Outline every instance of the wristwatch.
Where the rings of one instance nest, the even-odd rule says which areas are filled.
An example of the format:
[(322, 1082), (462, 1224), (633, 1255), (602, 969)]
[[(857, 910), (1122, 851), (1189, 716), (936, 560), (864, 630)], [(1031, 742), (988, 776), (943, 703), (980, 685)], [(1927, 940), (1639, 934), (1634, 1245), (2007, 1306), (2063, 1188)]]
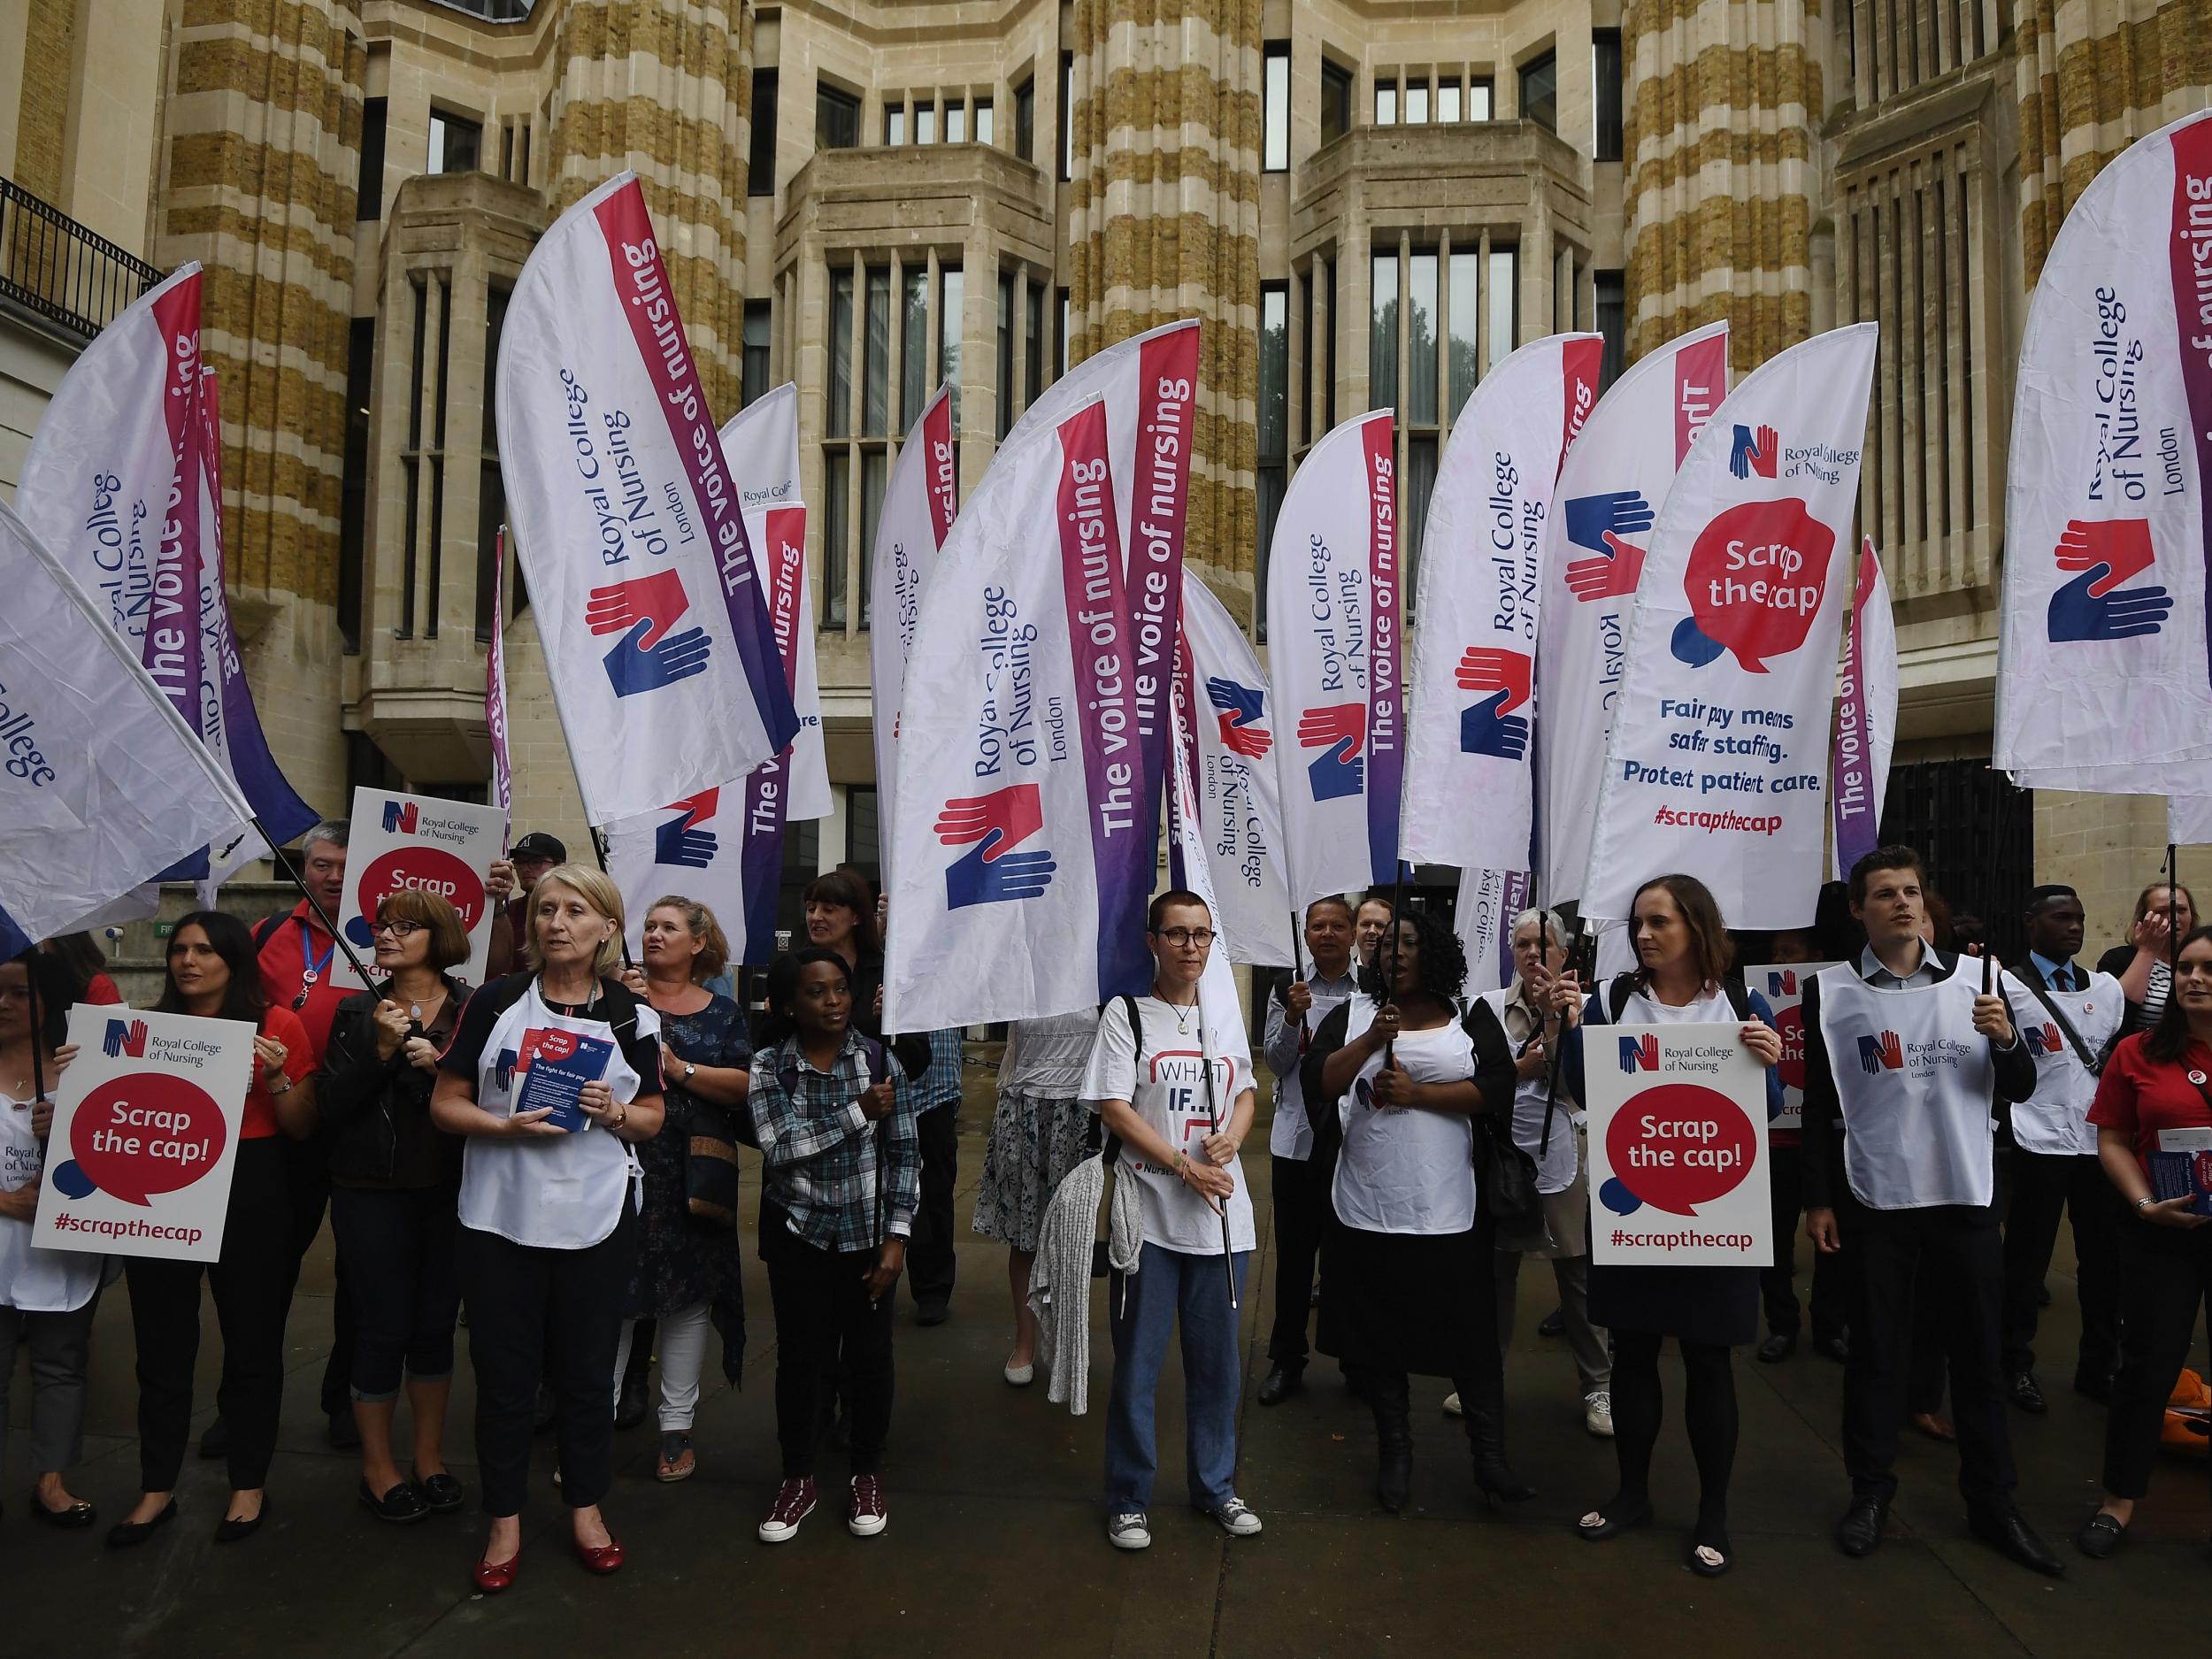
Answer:
[(688, 1086), (695, 1075), (696, 1067), (695, 1064), (686, 1061), (682, 1075), (682, 1081), (684, 1085)]
[(296, 1083), (294, 1079), (286, 1073), (279, 1084), (265, 1086), (266, 1092), (273, 1097), (289, 1092)]

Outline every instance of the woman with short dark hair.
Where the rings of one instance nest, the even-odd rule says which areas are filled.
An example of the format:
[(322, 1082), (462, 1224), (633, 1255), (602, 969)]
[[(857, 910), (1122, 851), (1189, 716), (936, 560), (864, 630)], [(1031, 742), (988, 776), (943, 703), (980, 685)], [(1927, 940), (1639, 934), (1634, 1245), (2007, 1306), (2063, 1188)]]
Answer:
[[(455, 1253), (463, 1143), (434, 1125), (429, 1110), (440, 1054), (457, 1023), (469, 987), (448, 971), (469, 960), (470, 942), (457, 910), (440, 895), (403, 887), (379, 902), (372, 935), (380, 987), (347, 997), (334, 1017), (317, 1092), (317, 1118), (327, 1147), (333, 1231), (355, 1315), (350, 1387), (361, 1445), (360, 1503), (382, 1522), (404, 1524), (460, 1508), (464, 1494), (442, 1456), (460, 1294)], [(403, 1375), (413, 1420), (411, 1479), (399, 1476), (392, 1430)]]

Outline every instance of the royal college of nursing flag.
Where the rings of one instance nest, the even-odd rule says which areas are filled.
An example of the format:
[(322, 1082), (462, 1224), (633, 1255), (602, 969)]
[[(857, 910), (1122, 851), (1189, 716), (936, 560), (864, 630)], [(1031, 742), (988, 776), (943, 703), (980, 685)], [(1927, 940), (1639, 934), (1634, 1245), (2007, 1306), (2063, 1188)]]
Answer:
[[(18, 484), (17, 508), (24, 521), (130, 647), (174, 709), (280, 842), (304, 832), (319, 816), (294, 793), (267, 749), (233, 630), (225, 578), (221, 512), (219, 419), (215, 375), (200, 358), (201, 267), (189, 263), (127, 307), (70, 367), (42, 419)], [(249, 825), (160, 873), (198, 879), (208, 902), (215, 884), (268, 849)]]
[(1845, 879), (1855, 861), (1878, 846), (1879, 820), (1893, 746), (1899, 697), (1899, 680), (1894, 626), (1885, 574), (1870, 537), (1861, 548), (1848, 626), (1832, 760), (1832, 878)]
[(582, 197), (536, 244), (512, 293), (500, 348), (495, 404), (511, 522), (528, 577), (551, 683), (588, 822), (603, 826), (741, 778), (791, 742), (801, 728), (733, 475), (701, 383), (637, 179), (626, 172)]
[(1301, 908), (1321, 895), (1393, 882), (1396, 874), (1406, 726), (1402, 651), (1402, 585), (1392, 410), (1363, 413), (1335, 427), (1314, 445), (1285, 492), (1271, 549), (1268, 589), (1270, 666), (1279, 738), (1275, 746), (1284, 826), (1287, 902)]
[(742, 493), (745, 523), (768, 607), (782, 672), (800, 716), (801, 730), (792, 744), (742, 778), (609, 826), (608, 866), (624, 896), (632, 950), (641, 950), (645, 911), (656, 897), (680, 892), (712, 910), (731, 941), (733, 961), (760, 967), (772, 960), (787, 824), (826, 817), (831, 805), (819, 709), (811, 593), (804, 565), (807, 511), (801, 494), (795, 387), (787, 384), (757, 399), (724, 426), (721, 435), (725, 456)]
[(1054, 427), (1037, 426), (1010, 437), (955, 523), (923, 595), (902, 699), (886, 979), (886, 1028), (911, 1031), (1059, 1013), (1144, 988), (1150, 970), (1141, 924), (1152, 879), (1155, 835), (1142, 816), (1147, 792), (1136, 723), (1134, 629), (1124, 582), (1103, 402), (1091, 401)]
[(1409, 672), (1410, 710), (1401, 851), (1408, 862), (1454, 864), (1466, 870), (1521, 871), (1528, 867), (1532, 809), (1531, 749), (1538, 704), (1536, 670), (1543, 553), (1561, 463), (1597, 402), (1601, 335), (1554, 334), (1521, 347), (1483, 378), (1453, 424), (1425, 523)]
[(1189, 821), (1180, 832), (1183, 844), (1202, 849), (1220, 940), (1216, 957), (1254, 965), (1294, 966), (1286, 943), (1295, 932), (1283, 874), (1281, 817), (1273, 748), (1278, 737), (1268, 681), (1246, 636), (1217, 596), (1195, 574), (1186, 569), (1176, 695), (1179, 757), (1190, 777)]
[[(1249, 1076), (1250, 1055), (1247, 1025), (1233, 975), (1227, 919), (1212, 876), (1216, 861), (1191, 762), (1196, 749), (1195, 734), (1186, 723), (1194, 710), (1187, 700), (1178, 695), (1171, 708), (1171, 787), (1169, 792), (1172, 881), (1198, 895), (1209, 909), (1216, 935), (1197, 989), (1205, 1052), (1217, 1057), (1232, 1056), (1242, 1064), (1239, 1076)], [(1226, 1098), (1212, 1102), (1225, 1123), (1234, 1101)]]
[(1993, 764), (2021, 785), (2118, 794), (2202, 793), (2212, 756), (2212, 650), (2206, 590), (2212, 541), (2203, 482), (2212, 457), (2212, 112), (2198, 112), (2139, 141), (2097, 174), (2062, 223), (2031, 301), (2020, 353), (2010, 455)]
[[(922, 594), (957, 511), (957, 471), (949, 387), (940, 386), (916, 419), (891, 471), (880, 511), (872, 557), (869, 629), (879, 825), (890, 826), (896, 818), (896, 754), (905, 675)], [(887, 889), (895, 850), (887, 835), (879, 837), (879, 870)]]
[(251, 816), (251, 807), (142, 663), (135, 649), (111, 624), (105, 602), (88, 595), (10, 507), (0, 507), (0, 956), (13, 956), (34, 941), (76, 930), (119, 896), (157, 876), (196, 849), (236, 836)]
[(1678, 337), (1632, 364), (1603, 395), (1561, 467), (1547, 535), (1537, 664), (1542, 713), (1536, 747), (1540, 860), (1547, 905), (1580, 899), (1586, 883), (1600, 778), (1614, 710), (1626, 672), (1628, 628), (1652, 531), (1690, 445), (1727, 393), (1728, 331), (1724, 321)]
[(1854, 583), (1850, 535), (1876, 345), (1876, 326), (1863, 323), (1821, 334), (1777, 355), (1742, 383), (1694, 441), (1654, 527), (1627, 642), (1627, 666), (1602, 774), (1585, 913), (1623, 919), (1637, 886), (1652, 876), (1678, 871), (1703, 880), (1732, 928), (1800, 927), (1811, 920), (1825, 857), (1828, 751), (1840, 620)]

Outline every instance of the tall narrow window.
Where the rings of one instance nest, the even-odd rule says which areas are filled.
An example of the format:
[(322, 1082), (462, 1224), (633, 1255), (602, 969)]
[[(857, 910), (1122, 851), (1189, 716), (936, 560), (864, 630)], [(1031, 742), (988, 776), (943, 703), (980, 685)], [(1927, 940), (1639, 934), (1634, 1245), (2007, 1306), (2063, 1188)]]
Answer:
[(849, 558), (851, 448), (841, 444), (826, 448), (824, 457), (823, 549), (823, 627), (841, 632), (848, 626), (848, 584)]
[(964, 102), (951, 101), (944, 105), (944, 142), (948, 143), (963, 143), (967, 142), (966, 107)]
[(1479, 377), (1479, 332), (1480, 311), (1480, 252), (1455, 250), (1449, 262), (1449, 327), (1448, 410), (1455, 421)]
[(1353, 122), (1354, 77), (1351, 71), (1324, 58), (1321, 67), (1320, 139), (1325, 144), (1349, 131)]
[(995, 142), (995, 115), (993, 101), (987, 99), (979, 99), (974, 102), (972, 109), (973, 140), (977, 142), (988, 145)]
[(1594, 328), (1604, 339), (1601, 364), (1601, 385), (1609, 388), (1617, 381), (1624, 368), (1626, 323), (1624, 273), (1617, 270), (1601, 270), (1593, 272)]
[(818, 149), (827, 150), (856, 147), (859, 141), (860, 99), (827, 83), (817, 81), (816, 143)]
[(519, 126), (517, 165), (513, 175), (514, 181), (526, 186), (532, 181), (530, 173), (532, 124), (526, 119)]
[(1069, 288), (1062, 288), (1056, 291), (1058, 320), (1056, 370), (1056, 378), (1064, 377), (1069, 370), (1071, 360), (1071, 319), (1070, 292)]
[(380, 97), (365, 99), (359, 154), (360, 161), (357, 195), (357, 217), (363, 221), (378, 220), (380, 217), (388, 102)]
[(1373, 256), (1371, 269), (1371, 311), (1369, 408), (1394, 407), (1398, 398), (1398, 357), (1400, 316), (1400, 270), (1395, 252)]
[(1379, 126), (1395, 125), (1398, 119), (1398, 88), (1396, 80), (1377, 80), (1374, 89), (1375, 124)]
[(861, 511), (860, 537), (856, 551), (861, 600), (859, 626), (864, 629), (871, 626), (872, 596), (872, 579), (875, 543), (887, 480), (889, 456), (887, 449), (877, 445), (863, 451), (861, 458)]
[(1462, 83), (1457, 77), (1440, 79), (1437, 88), (1437, 106), (1436, 119), (1442, 124), (1455, 124), (1463, 120)]
[(941, 267), (939, 291), (939, 346), (941, 379), (950, 387), (949, 409), (952, 428), (956, 437), (961, 428), (962, 321), (964, 289), (963, 271), (957, 266)]
[(1299, 400), (1301, 447), (1311, 443), (1315, 435), (1315, 399), (1311, 388), (1316, 321), (1316, 287), (1323, 265), (1317, 257), (1310, 262), (1300, 288), (1301, 364), (1304, 365), (1307, 384)]
[(1468, 119), (1472, 121), (1486, 122), (1494, 119), (1494, 86), (1490, 80), (1481, 79), (1470, 81), (1468, 92)]
[(1064, 51), (1060, 58), (1058, 116), (1060, 129), (1059, 179), (1064, 181), (1071, 180), (1074, 147), (1073, 78), (1073, 53)]
[(997, 396), (996, 436), (1003, 441), (1011, 426), (1015, 391), (1016, 276), (1010, 271), (1002, 271), (998, 279), (995, 386)]
[(1438, 404), (1436, 323), (1439, 279), (1438, 255), (1432, 250), (1414, 250), (1408, 263), (1406, 334), (1408, 344), (1408, 367), (1405, 399), (1407, 421), (1425, 425), (1436, 423)]
[(772, 307), (771, 300), (746, 301), (743, 314), (743, 352), (741, 370), (741, 400), (749, 404), (770, 390)]
[(409, 387), (408, 435), (403, 466), (406, 501), (406, 515), (403, 526), (400, 618), (395, 633), (398, 638), (413, 638), (420, 535), (420, 511), (423, 458), (423, 416), (429, 303), (433, 284), (427, 280), (411, 280), (410, 286), (414, 304)]
[(829, 342), (830, 371), (824, 431), (827, 436), (841, 437), (849, 434), (852, 413), (852, 341), (855, 302), (854, 273), (849, 266), (830, 272)]
[(779, 102), (779, 72), (772, 67), (752, 71), (751, 123), (748, 178), (748, 194), (756, 196), (772, 196), (775, 190), (776, 134)]
[[(1271, 545), (1286, 483), (1288, 452), (1288, 284), (1278, 282), (1262, 284), (1256, 443), (1257, 481), (1257, 541), (1255, 569), (1255, 590), (1263, 605)], [(1265, 639), (1263, 611), (1260, 618), (1259, 637)]]
[(1486, 370), (1493, 369), (1516, 348), (1517, 330), (1517, 249), (1494, 249), (1491, 254), (1489, 273), (1490, 326)]
[(1035, 111), (1036, 105), (1034, 76), (1031, 75), (1014, 89), (1014, 152), (1018, 158), (1026, 161), (1034, 161)]
[(1622, 34), (1617, 29), (1593, 31), (1594, 101), (1594, 159), (1600, 161), (1620, 161), (1623, 156), (1624, 95)]
[(474, 629), (478, 641), (489, 641), (495, 626), (494, 605), (495, 579), (506, 511), (495, 418), (499, 353), (511, 290), (495, 284), (488, 286), (483, 407), (480, 421), (478, 546)]
[(371, 406), (375, 362), (376, 319), (373, 317), (350, 319), (346, 380), (345, 443), (342, 459), (338, 584), (338, 619), (346, 651), (357, 654), (361, 645)]
[(937, 111), (933, 102), (917, 102), (913, 111), (915, 142), (918, 145), (934, 144), (937, 141)]
[(429, 124), (429, 149), (427, 171), (433, 173), (455, 173), (478, 170), (481, 147), (481, 125), (477, 121), (433, 110)]
[(1429, 119), (1429, 84), (1425, 79), (1408, 81), (1405, 89), (1404, 119), (1408, 125), (1426, 124)]
[(1440, 437), (1433, 430), (1408, 435), (1405, 473), (1401, 481), (1400, 510), (1404, 530), (1404, 579), (1402, 591), (1409, 614), (1412, 596), (1417, 593), (1418, 573), (1428, 507), (1436, 485)]
[(887, 106), (884, 114), (884, 142), (887, 146), (895, 147), (902, 146), (906, 141), (906, 110), (903, 103)]
[(1325, 265), (1325, 288), (1327, 315), (1330, 320), (1325, 346), (1324, 432), (1333, 428), (1337, 421), (1338, 348), (1339, 332), (1339, 261), (1332, 259)]
[(1288, 165), (1291, 107), (1291, 46), (1288, 41), (1276, 41), (1264, 43), (1263, 93), (1263, 167), (1265, 172), (1286, 172)]
[(1519, 118), (1535, 122), (1555, 134), (1557, 130), (1557, 69), (1555, 53), (1545, 52), (1519, 69)]
[(1026, 342), (1025, 368), (1025, 407), (1034, 402), (1043, 388), (1048, 346), (1046, 330), (1046, 289), (1043, 284), (1031, 282), (1026, 288)]
[(864, 357), (864, 411), (861, 430), (865, 436), (887, 435), (890, 429), (890, 381), (889, 338), (891, 300), (890, 269), (887, 265), (868, 267), (866, 273)]
[(906, 267), (902, 273), (902, 428), (909, 426), (918, 418), (933, 388), (928, 379), (928, 296), (926, 267), (914, 265)]

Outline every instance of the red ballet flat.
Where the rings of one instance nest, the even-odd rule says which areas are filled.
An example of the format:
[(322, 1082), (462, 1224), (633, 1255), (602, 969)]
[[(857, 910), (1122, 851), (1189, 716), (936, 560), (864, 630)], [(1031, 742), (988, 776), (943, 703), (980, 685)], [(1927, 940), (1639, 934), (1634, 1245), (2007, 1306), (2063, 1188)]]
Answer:
[(603, 1576), (610, 1575), (620, 1570), (624, 1563), (624, 1550), (620, 1541), (611, 1537), (606, 1545), (598, 1547), (588, 1546), (580, 1541), (574, 1542), (573, 1548), (578, 1559), (593, 1574)]
[(505, 1562), (495, 1563), (487, 1559), (480, 1559), (472, 1571), (472, 1580), (477, 1591), (486, 1594), (495, 1594), (503, 1592), (512, 1585), (518, 1571), (519, 1553), (518, 1548), (517, 1554)]

